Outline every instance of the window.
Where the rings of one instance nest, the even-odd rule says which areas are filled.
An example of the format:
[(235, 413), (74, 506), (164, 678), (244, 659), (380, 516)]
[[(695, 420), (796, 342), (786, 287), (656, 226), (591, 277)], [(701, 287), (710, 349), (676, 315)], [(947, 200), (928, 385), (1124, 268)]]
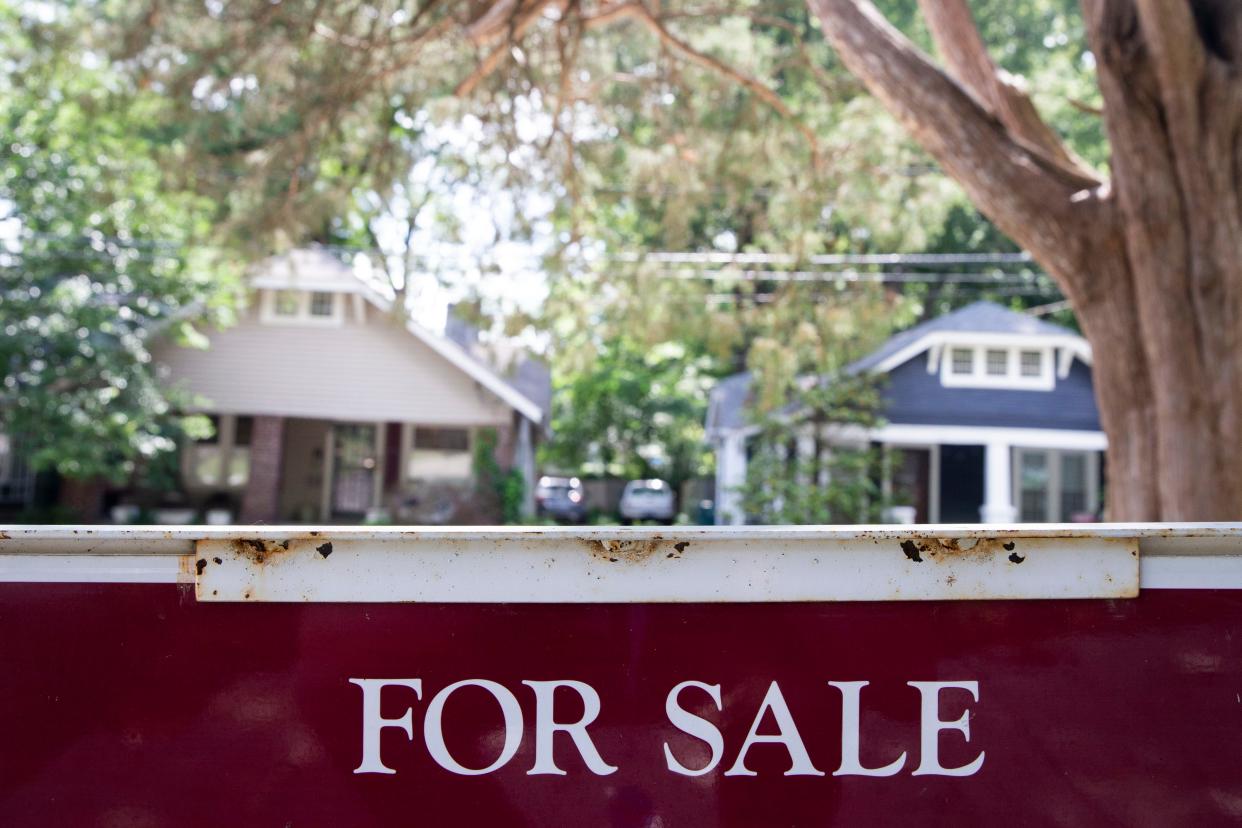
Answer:
[(954, 348), (951, 352), (951, 369), (953, 374), (960, 375), (969, 375), (973, 374), (974, 357), (973, 350), (962, 348)]
[(468, 429), (456, 428), (417, 427), (413, 430), (412, 443), (406, 466), (407, 479), (465, 480), (472, 476), (472, 459), (470, 451), (470, 437)]
[(235, 419), (233, 439), (228, 456), (227, 485), (231, 487), (242, 487), (248, 482), (250, 471), (250, 449), (253, 426), (253, 417), (240, 416)]
[(333, 317), (335, 314), (335, 305), (336, 295), (332, 293), (320, 291), (316, 291), (311, 294), (310, 310), (310, 315), (316, 317)]
[(0, 503), (10, 504), (28, 504), (33, 500), (35, 475), (30, 467), (22, 449), (21, 441), (4, 433), (0, 433)]
[(13, 457), (14, 453), (11, 440), (7, 434), (0, 433), (0, 484), (8, 483), (12, 476)]
[(1062, 453), (1060, 457), (1060, 520), (1071, 521), (1078, 515), (1093, 511), (1088, 502), (1088, 483), (1087, 456), (1081, 453)]
[(1040, 377), (1043, 372), (1043, 352), (1035, 350), (1024, 350), (1020, 352), (1020, 372), (1022, 377)]
[(1055, 386), (1055, 377), (1051, 369), (1051, 349), (1021, 348), (992, 343), (983, 343), (978, 345), (950, 345), (940, 364), (941, 382), (945, 387), (1052, 391)]
[(221, 440), (221, 418), (213, 415), (209, 417), (212, 427), (212, 436), (195, 441), (188, 453), (188, 475), (190, 483), (205, 487), (218, 486), (222, 478), (222, 468), (223, 454)]
[(1098, 456), (1095, 452), (1059, 450), (1019, 449), (1015, 453), (1015, 486), (1020, 520), (1026, 522), (1067, 522), (1093, 515), (1098, 508), (1099, 470)]
[(1024, 451), (1020, 453), (1019, 474), (1019, 519), (1024, 522), (1045, 522), (1050, 520), (1048, 505), (1050, 484), (1049, 465), (1049, 455), (1045, 452)]
[(331, 291), (304, 291), (289, 289), (265, 290), (261, 298), (260, 309), (261, 320), (267, 323), (333, 325), (342, 324), (344, 317), (344, 305), (339, 294)]
[(273, 304), (274, 315), (282, 317), (297, 317), (300, 312), (300, 296), (298, 292), (287, 290), (280, 290), (275, 293)]
[(250, 446), (253, 421), (252, 417), (225, 415), (211, 415), (210, 419), (213, 427), (213, 436), (192, 443), (185, 453), (183, 469), (187, 486), (200, 489), (241, 488), (247, 484), (250, 474)]

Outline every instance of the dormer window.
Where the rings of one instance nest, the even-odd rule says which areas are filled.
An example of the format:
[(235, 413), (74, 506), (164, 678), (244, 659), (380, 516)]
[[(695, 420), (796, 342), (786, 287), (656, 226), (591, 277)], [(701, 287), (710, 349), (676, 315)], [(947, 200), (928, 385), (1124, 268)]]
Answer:
[(951, 365), (952, 373), (959, 376), (971, 376), (974, 372), (974, 350), (967, 348), (954, 348), (951, 352)]
[(978, 344), (948, 345), (940, 368), (941, 382), (945, 387), (973, 388), (1001, 388), (1027, 390), (1052, 390), (1055, 384), (1053, 351), (1051, 347), (1030, 348), (998, 343), (994, 344), (985, 342)]
[(1043, 375), (1044, 353), (1039, 350), (1024, 350), (1020, 351), (1020, 370), (1021, 376), (1027, 378), (1039, 377)]
[(298, 316), (300, 311), (300, 296), (298, 292), (286, 290), (280, 290), (275, 292), (274, 304), (273, 306), (275, 315), (288, 318), (294, 318)]
[(315, 317), (326, 318), (334, 316), (336, 303), (336, 294), (322, 291), (318, 291), (310, 293), (310, 304), (309, 311), (311, 316)]
[(1009, 362), (1010, 352), (1005, 349), (986, 349), (986, 372), (988, 376), (999, 377), (1005, 377), (1009, 372)]
[(340, 325), (344, 317), (344, 304), (341, 293), (326, 291), (306, 291), (287, 289), (273, 289), (263, 291), (261, 299), (260, 312), (261, 320), (266, 323), (285, 324), (315, 324)]

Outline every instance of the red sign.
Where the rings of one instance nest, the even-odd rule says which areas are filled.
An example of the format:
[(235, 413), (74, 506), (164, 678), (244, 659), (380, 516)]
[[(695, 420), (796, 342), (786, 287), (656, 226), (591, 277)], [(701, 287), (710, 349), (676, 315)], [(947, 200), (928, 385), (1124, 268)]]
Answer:
[(624, 826), (846, 824), (994, 824), (1003, 819), (1036, 824), (1198, 825), (1242, 819), (1242, 660), (1232, 636), (1242, 628), (1242, 590), (1146, 590), (1135, 600), (1094, 600), (744, 604), (211, 604), (195, 602), (191, 585), (2, 583), (0, 604), (0, 825), (186, 825), (547, 824)]

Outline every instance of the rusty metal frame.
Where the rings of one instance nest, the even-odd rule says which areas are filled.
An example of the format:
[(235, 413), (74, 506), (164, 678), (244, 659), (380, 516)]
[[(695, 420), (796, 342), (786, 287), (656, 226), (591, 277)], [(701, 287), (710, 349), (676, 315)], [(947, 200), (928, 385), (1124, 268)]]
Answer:
[(194, 585), (200, 601), (440, 601), (595, 602), (917, 600), (1074, 597), (1119, 598), (1136, 596), (1141, 588), (1242, 588), (1242, 524), (1044, 524), (1000, 526), (700, 527), (489, 528), (0, 526), (0, 581), (180, 582)]

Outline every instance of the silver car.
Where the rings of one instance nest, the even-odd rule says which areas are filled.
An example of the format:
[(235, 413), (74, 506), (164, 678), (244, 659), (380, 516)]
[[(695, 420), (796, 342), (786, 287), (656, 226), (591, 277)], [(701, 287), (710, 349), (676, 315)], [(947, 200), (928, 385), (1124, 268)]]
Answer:
[(673, 522), (676, 512), (674, 493), (667, 482), (657, 479), (627, 481), (619, 502), (619, 514), (623, 523), (629, 523), (640, 520), (651, 520), (669, 523)]

